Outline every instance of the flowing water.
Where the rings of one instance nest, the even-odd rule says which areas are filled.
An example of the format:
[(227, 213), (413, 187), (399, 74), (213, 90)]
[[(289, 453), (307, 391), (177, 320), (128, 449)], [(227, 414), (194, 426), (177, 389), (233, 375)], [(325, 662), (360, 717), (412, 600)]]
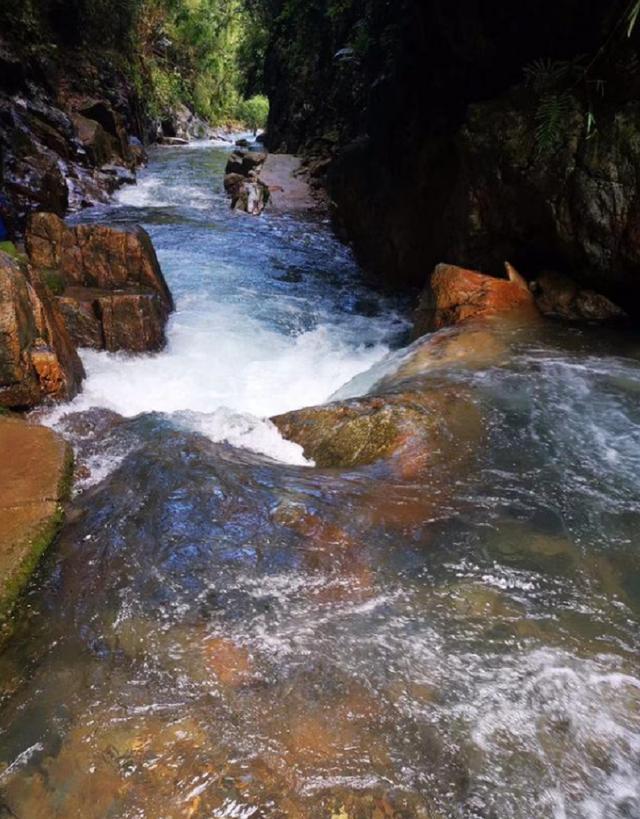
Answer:
[(468, 395), (483, 425), (453, 438), (425, 476), (393, 474), (379, 465), (344, 471), (315, 469), (263, 419), (272, 413), (364, 391), (391, 367), (406, 326), (401, 306), (367, 291), (348, 252), (319, 220), (269, 215), (257, 220), (230, 213), (221, 190), (224, 150), (199, 146), (158, 151), (137, 187), (126, 190), (111, 210), (82, 217), (142, 222), (151, 233), (179, 307), (170, 324), (168, 350), (152, 357), (84, 355), (89, 375), (83, 396), (48, 419), (74, 441), (83, 477), (61, 537), (37, 573), (21, 606), (15, 634), (0, 658), (1, 815), (23, 819), (58, 817), (334, 817), (632, 819), (640, 813), (640, 344), (632, 338), (550, 325), (515, 346), (507, 361), (439, 369), (432, 386)]

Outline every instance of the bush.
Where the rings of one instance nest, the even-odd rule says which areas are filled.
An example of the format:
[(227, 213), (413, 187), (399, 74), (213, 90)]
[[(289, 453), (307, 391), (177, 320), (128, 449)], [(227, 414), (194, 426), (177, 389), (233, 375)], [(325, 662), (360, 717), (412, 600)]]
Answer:
[(256, 95), (242, 102), (239, 107), (238, 116), (241, 121), (250, 129), (255, 133), (260, 129), (264, 128), (267, 122), (269, 111), (269, 102), (267, 97), (263, 95)]

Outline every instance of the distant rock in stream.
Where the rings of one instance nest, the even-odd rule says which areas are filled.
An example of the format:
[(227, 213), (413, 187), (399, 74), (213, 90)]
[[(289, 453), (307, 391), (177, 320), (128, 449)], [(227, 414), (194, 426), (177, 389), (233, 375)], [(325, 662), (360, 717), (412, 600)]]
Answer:
[(224, 184), (225, 191), (231, 198), (231, 208), (253, 215), (258, 215), (263, 212), (269, 200), (269, 190), (259, 178), (260, 170), (266, 159), (266, 154), (257, 152), (249, 152), (243, 149), (237, 149), (230, 155), (225, 169)]

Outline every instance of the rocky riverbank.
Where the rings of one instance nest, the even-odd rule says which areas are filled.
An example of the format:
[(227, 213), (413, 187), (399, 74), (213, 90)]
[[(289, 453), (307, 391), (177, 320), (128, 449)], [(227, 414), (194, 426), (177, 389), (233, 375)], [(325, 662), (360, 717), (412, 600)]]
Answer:
[(45, 56), (46, 52), (15, 50), (0, 36), (0, 217), (2, 221), (1, 239), (4, 232), (12, 239), (23, 234), (30, 212), (49, 211), (59, 216), (107, 201), (119, 187), (136, 183), (136, 170), (147, 162), (145, 146), (155, 142), (186, 144), (192, 139), (231, 139), (229, 132), (220, 128), (215, 129), (183, 104), (174, 104), (152, 118), (129, 76), (112, 61), (99, 55), (76, 51)]

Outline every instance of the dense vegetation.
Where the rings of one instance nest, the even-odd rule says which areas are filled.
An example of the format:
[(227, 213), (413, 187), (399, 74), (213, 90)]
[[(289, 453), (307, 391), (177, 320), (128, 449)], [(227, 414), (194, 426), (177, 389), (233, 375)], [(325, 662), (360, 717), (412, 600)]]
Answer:
[(255, 7), (243, 0), (4, 0), (0, 9), (0, 37), (26, 51), (40, 50), (52, 57), (80, 52), (107, 58), (130, 78), (150, 114), (154, 116), (179, 103), (184, 103), (202, 117), (215, 122), (240, 119), (248, 113), (252, 127), (261, 127), (266, 116), (264, 101), (258, 100), (247, 106), (246, 100), (261, 91), (261, 68), (266, 40), (262, 19)]

